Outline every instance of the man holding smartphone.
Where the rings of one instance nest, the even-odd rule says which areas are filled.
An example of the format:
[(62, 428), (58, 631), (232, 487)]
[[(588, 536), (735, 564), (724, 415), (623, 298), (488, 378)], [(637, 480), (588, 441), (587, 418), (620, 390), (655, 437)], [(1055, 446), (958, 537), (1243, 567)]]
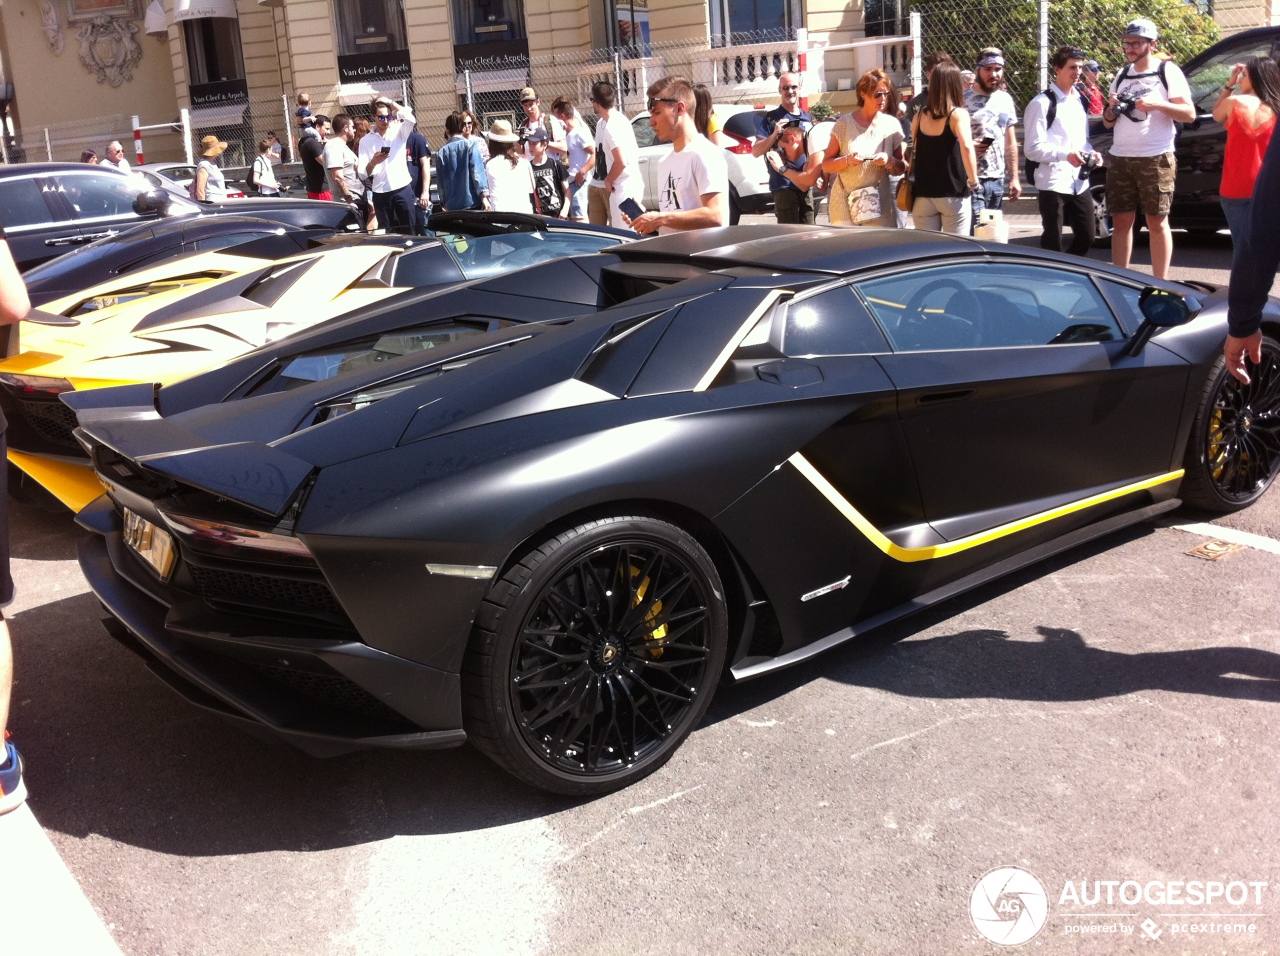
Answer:
[(1006, 193), (1006, 176), (1008, 180), (1007, 196), (1015, 201), (1020, 198), (1022, 191), (1018, 172), (1017, 115), (1015, 103), (1009, 93), (1001, 89), (1005, 61), (1001, 50), (991, 47), (980, 51), (976, 67), (974, 85), (964, 92), (965, 108), (969, 111), (977, 161), (979, 189), (972, 196), (971, 232), (978, 225), (979, 215), (983, 209), (1001, 209)]
[(379, 224), (385, 230), (411, 235), (414, 229), (414, 207), (417, 197), (413, 194), (412, 181), (406, 158), (406, 143), (416, 123), (416, 118), (408, 106), (401, 106), (388, 97), (380, 96), (372, 102), (374, 128), (361, 139), (359, 146), (359, 164), (364, 173), (372, 177), (373, 201)]
[(672, 142), (673, 150), (662, 158), (659, 165), (659, 211), (633, 215), (639, 208), (623, 209), (629, 223), (640, 235), (662, 234), (728, 225), (728, 172), (723, 150), (698, 133), (694, 120), (695, 98), (691, 84), (682, 77), (666, 77), (652, 84), (648, 90), (649, 123), (660, 139)]

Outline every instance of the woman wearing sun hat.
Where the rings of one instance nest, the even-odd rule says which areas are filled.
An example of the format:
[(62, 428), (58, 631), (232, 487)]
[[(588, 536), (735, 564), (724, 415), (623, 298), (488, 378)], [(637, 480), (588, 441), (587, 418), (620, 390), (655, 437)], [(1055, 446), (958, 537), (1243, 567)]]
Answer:
[(494, 120), (488, 134), (491, 157), (485, 167), (489, 182), (489, 196), (492, 208), (497, 211), (531, 213), (535, 211), (533, 195), (535, 191), (532, 168), (517, 147), (521, 138), (514, 132), (510, 122), (504, 119)]
[(215, 136), (209, 135), (201, 139), (201, 156), (192, 185), (192, 195), (196, 200), (204, 202), (220, 202), (226, 198), (226, 185), (224, 176), (216, 161), (229, 144), (220, 140)]

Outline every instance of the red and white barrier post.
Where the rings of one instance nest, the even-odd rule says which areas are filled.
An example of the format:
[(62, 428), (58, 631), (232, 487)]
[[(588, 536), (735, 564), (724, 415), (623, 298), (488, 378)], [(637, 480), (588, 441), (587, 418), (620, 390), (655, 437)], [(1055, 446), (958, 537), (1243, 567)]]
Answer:
[(142, 141), (142, 129), (139, 116), (133, 114), (132, 118), (133, 134), (137, 164), (141, 164), (145, 163)]
[(799, 106), (801, 111), (808, 111), (809, 105), (807, 75), (808, 70), (807, 57), (808, 40), (806, 28), (797, 28), (797, 68), (801, 78), (801, 95), (799, 99)]

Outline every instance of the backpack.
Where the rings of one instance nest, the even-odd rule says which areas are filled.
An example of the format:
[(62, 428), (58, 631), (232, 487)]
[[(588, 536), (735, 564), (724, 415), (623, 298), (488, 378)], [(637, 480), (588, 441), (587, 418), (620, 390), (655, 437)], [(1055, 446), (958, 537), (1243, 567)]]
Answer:
[[(1039, 94), (1048, 98), (1049, 105), (1045, 115), (1046, 133), (1056, 120), (1058, 102), (1052, 87), (1048, 87)], [(1040, 163), (1024, 156), (1025, 160), (1024, 166), (1026, 178), (1029, 184), (1034, 185), (1034, 175)]]
[(249, 191), (253, 193), (258, 193), (260, 189), (257, 182), (257, 165), (261, 156), (255, 158), (248, 171), (246, 179), (246, 185)]

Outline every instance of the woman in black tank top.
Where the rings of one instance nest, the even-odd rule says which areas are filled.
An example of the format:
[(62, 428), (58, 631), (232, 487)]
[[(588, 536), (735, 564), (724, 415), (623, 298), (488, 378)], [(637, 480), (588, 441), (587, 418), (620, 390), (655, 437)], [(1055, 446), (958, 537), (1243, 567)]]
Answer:
[[(915, 201), (912, 212), (915, 228), (964, 235), (969, 235), (972, 214), (970, 197), (977, 184), (977, 167), (968, 111), (963, 108), (963, 87), (958, 67), (950, 63), (942, 63), (935, 68), (930, 78), (927, 108), (917, 115), (914, 125), (912, 169)], [(926, 130), (926, 124), (936, 128), (932, 134)]]

